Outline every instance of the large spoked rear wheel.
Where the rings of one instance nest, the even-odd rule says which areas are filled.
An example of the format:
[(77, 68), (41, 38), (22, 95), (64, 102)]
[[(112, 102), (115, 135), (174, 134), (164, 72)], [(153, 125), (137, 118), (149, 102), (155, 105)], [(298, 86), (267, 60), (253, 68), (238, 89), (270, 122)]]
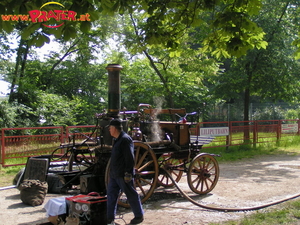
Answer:
[(204, 153), (200, 153), (202, 154), (197, 155), (191, 162), (189, 167), (187, 176), (188, 182), (188, 184), (190, 188), (194, 193), (201, 194), (206, 194), (213, 190), (213, 189), (216, 185), (219, 177), (219, 166), (217, 160), (212, 155)]
[[(153, 193), (157, 185), (158, 169), (158, 165), (155, 153), (150, 146), (142, 142), (138, 142), (134, 141), (135, 166), (135, 173), (134, 184), (137, 191), (143, 204), (147, 199), (149, 199)], [(122, 191), (119, 197), (118, 204), (126, 208), (130, 207), (129, 203), (128, 203), (126, 195)], [(110, 160), (107, 165), (105, 177), (106, 185), (106, 188), (109, 181)]]

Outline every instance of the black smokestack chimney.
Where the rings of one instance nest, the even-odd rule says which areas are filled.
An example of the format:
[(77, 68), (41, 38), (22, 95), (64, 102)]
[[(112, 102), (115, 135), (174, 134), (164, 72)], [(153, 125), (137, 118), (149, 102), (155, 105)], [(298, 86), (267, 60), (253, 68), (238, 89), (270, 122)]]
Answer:
[(115, 118), (119, 117), (119, 114), (121, 106), (121, 98), (120, 93), (121, 95), (120, 82), (120, 71), (122, 68), (122, 66), (118, 64), (109, 64), (106, 68), (108, 71), (108, 111), (107, 116)]

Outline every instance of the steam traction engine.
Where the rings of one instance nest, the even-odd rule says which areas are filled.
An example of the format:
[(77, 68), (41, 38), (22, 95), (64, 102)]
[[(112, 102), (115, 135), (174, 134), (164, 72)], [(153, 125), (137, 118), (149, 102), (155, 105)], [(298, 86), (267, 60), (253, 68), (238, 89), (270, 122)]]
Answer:
[[(107, 127), (110, 121), (115, 118), (122, 119), (123, 130), (131, 135), (134, 141), (135, 167), (135, 185), (143, 203), (150, 197), (158, 186), (170, 187), (174, 185), (173, 179), (177, 182), (180, 180), (184, 172), (187, 173), (187, 181), (189, 186), (192, 191), (198, 194), (205, 194), (211, 191), (215, 186), (219, 177), (219, 167), (214, 154), (200, 153), (202, 145), (198, 140), (198, 136), (194, 136), (194, 142), (191, 141), (190, 126), (197, 123), (186, 122), (185, 117), (179, 121), (175, 121), (175, 115), (187, 115), (185, 109), (155, 109), (147, 104), (140, 104), (135, 111), (120, 110), (120, 71), (122, 67), (116, 64), (111, 64), (107, 66), (108, 74), (108, 109), (107, 113), (97, 115), (97, 123), (96, 128), (100, 132), (97, 135), (97, 146), (90, 149), (95, 155), (91, 166), (85, 170), (89, 170), (103, 178), (99, 186), (103, 188), (99, 192), (105, 193), (107, 184), (109, 179), (110, 155), (112, 144), (112, 138)], [(125, 195), (120, 194), (119, 205), (126, 207), (130, 206), (128, 205)], [(72, 160), (78, 162), (78, 157), (81, 150), (78, 148), (77, 153), (73, 155), (70, 165)], [(161, 121), (157, 119), (163, 115), (165, 118), (169, 117), (168, 121)], [(72, 166), (69, 166), (70, 171)]]

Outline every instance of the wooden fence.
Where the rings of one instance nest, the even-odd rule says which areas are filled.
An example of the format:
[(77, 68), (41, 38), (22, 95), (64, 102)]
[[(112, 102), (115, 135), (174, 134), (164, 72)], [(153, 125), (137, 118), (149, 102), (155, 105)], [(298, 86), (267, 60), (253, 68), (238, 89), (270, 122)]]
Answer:
[[(64, 127), (60, 126), (54, 127), (40, 127), (18, 128), (1, 128), (1, 140), (0, 163), (3, 167), (21, 165), (25, 165), (28, 157), (49, 154), (63, 143), (69, 142), (69, 135), (75, 135), (77, 140), (84, 139), (91, 134), (97, 136), (94, 125), (88, 125), (84, 126), (74, 126)], [(218, 122), (203, 122), (195, 124), (191, 124), (190, 128), (191, 138), (191, 142), (198, 137), (214, 137), (211, 143), (202, 147), (202, 149), (208, 148), (225, 147), (227, 148), (231, 146), (249, 144), (255, 145), (260, 143), (277, 142), (287, 137), (292, 136), (299, 135), (299, 120), (265, 120), (261, 121), (240, 121)]]

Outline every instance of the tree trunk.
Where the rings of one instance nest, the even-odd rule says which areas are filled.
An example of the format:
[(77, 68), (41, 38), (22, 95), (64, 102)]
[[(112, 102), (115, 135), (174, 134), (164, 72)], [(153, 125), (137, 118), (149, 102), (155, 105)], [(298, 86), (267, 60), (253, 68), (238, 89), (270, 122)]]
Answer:
[(16, 60), (15, 69), (13, 74), (12, 83), (10, 90), (9, 98), (8, 102), (12, 102), (16, 99), (14, 99), (14, 94), (16, 86), (17, 85), (19, 84), (19, 89), (20, 87), (20, 77), (23, 77), (24, 75), (26, 64), (27, 56), (29, 51), (29, 47), (27, 41), (21, 38), (18, 48)]
[[(249, 111), (251, 92), (251, 84), (253, 75), (256, 70), (257, 64), (256, 62), (258, 62), (260, 58), (260, 57), (263, 53), (262, 51), (258, 51), (257, 55), (254, 58), (252, 62), (248, 62), (245, 67), (246, 73), (248, 77), (247, 83), (247, 87), (245, 88), (244, 101), (244, 121), (249, 121)], [(249, 124), (248, 122), (244, 122), (245, 129), (244, 130), (244, 142), (249, 141), (250, 141), (250, 133)], [(283, 8), (278, 20), (277, 21), (278, 26), (282, 21), (288, 7), (291, 1), (287, 1)], [(278, 27), (275, 27), (275, 28), (270, 34), (267, 41), (268, 43), (272, 41), (277, 31)]]
[[(173, 108), (174, 108), (174, 101), (172, 93), (170, 89), (169, 88), (167, 80), (164, 77), (155, 64), (155, 63), (152, 58), (145, 49), (143, 52), (145, 55), (149, 60), (150, 64), (155, 71), (156, 73), (159, 77), (163, 84), (163, 86), (167, 94), (167, 101), (168, 107)], [(134, 27), (136, 36), (139, 37), (139, 35), (138, 30), (133, 18), (132, 14), (130, 14), (130, 16), (132, 23)], [(140, 40), (140, 45), (143, 46), (143, 45)]]
[[(244, 121), (249, 121), (249, 113), (250, 97), (250, 87), (247, 87), (245, 90), (244, 99), (245, 97), (244, 102)], [(249, 124), (248, 122), (244, 122), (244, 142), (248, 142), (250, 139), (250, 133)]]
[(166, 80), (161, 73), (155, 64), (153, 60), (149, 54), (148, 55), (147, 51), (144, 51), (144, 53), (149, 60), (152, 67), (155, 71), (157, 75), (158, 75), (162, 82), (167, 94), (167, 99), (168, 107), (173, 108), (174, 108), (174, 100), (171, 92), (169, 88), (168, 84)]

